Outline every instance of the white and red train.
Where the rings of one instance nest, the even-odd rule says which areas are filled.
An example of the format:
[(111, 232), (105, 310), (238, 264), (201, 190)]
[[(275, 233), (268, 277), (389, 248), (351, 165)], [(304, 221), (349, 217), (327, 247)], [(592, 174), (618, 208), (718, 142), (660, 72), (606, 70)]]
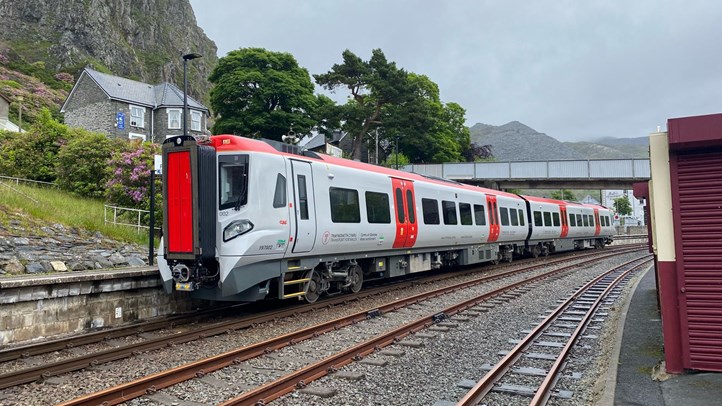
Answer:
[(220, 134), (203, 141), (187, 136), (172, 137), (163, 144), (164, 223), (158, 262), (166, 290), (190, 291), (194, 297), (213, 300), (255, 301), (267, 298), (304, 298), (312, 303), (325, 293), (360, 290), (364, 280), (387, 278), (449, 266), (513, 260), (514, 255), (540, 256), (553, 252), (605, 246), (613, 236), (612, 212), (604, 207), (507, 193), (309, 152), (293, 153), (287, 145)]

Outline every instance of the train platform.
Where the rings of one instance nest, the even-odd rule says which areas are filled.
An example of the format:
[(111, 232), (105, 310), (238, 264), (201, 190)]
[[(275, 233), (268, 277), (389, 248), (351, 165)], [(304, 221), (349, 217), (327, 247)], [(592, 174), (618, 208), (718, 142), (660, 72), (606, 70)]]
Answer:
[(616, 364), (616, 370), (612, 367), (607, 378), (606, 390), (600, 403), (603, 406), (615, 405), (622, 406), (699, 406), (722, 405), (722, 373), (696, 372), (679, 375), (669, 375), (664, 372), (663, 338), (661, 321), (657, 306), (655, 276), (654, 269), (650, 268), (639, 281), (619, 324), (624, 326), (622, 334), (618, 335), (615, 351), (612, 355), (612, 366)]

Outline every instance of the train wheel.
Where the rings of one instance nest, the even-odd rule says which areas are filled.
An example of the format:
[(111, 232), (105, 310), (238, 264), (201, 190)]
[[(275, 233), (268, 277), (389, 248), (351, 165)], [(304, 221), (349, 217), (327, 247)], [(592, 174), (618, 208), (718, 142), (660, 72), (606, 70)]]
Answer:
[(537, 258), (540, 256), (541, 250), (539, 244), (538, 244), (531, 248), (531, 255), (533, 258)]
[(361, 290), (363, 282), (363, 272), (359, 266), (353, 266), (349, 272), (349, 276), (350, 284), (349, 288), (353, 293), (357, 293)]
[(320, 296), (321, 292), (321, 282), (319, 274), (315, 270), (311, 270), (306, 276), (310, 279), (309, 283), (305, 297), (306, 302), (311, 303), (315, 303)]

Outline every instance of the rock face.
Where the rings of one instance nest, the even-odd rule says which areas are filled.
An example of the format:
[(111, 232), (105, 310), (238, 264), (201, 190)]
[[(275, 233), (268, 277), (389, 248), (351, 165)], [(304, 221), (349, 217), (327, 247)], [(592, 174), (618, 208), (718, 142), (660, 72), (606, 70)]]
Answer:
[(501, 126), (496, 126), (478, 123), (470, 128), (471, 141), (479, 145), (491, 145), (494, 158), (498, 161), (530, 161), (564, 159), (587, 159), (586, 157), (546, 134), (540, 133), (516, 120)]
[(93, 233), (83, 230), (65, 227), (61, 224), (41, 225), (35, 221), (16, 213), (7, 213), (11, 218), (7, 224), (0, 223), (0, 275), (8, 274), (12, 275), (80, 271), (107, 268), (137, 266), (145, 266), (147, 257), (147, 250), (137, 245), (124, 243), (108, 239), (98, 232)]
[(183, 68), (182, 55), (191, 52), (199, 53), (204, 57), (188, 63), (189, 95), (206, 102), (210, 85), (206, 79), (217, 62), (217, 47), (197, 25), (189, 0), (70, 0), (59, 2), (48, 0), (1, 0), (0, 5), (0, 39), (30, 62), (44, 62), (48, 68), (53, 67), (57, 70), (77, 71), (89, 64), (100, 70), (108, 69), (113, 74), (150, 83), (171, 82), (182, 86)]

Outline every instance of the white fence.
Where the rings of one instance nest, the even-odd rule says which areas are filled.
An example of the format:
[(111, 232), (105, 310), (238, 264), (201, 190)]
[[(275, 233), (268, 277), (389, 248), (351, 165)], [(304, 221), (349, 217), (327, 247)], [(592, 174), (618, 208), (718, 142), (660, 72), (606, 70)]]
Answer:
[(0, 175), (0, 181), (3, 181), (17, 184), (18, 185), (21, 183), (28, 183), (32, 185), (38, 186), (53, 187), (58, 187), (57, 183), (40, 181), (13, 177), (4, 176)]
[[(148, 210), (121, 207), (110, 205), (104, 205), (104, 220), (105, 224), (111, 224), (115, 226), (119, 225), (133, 227), (139, 232), (143, 229), (148, 230), (150, 226), (143, 225), (141, 220), (144, 214), (149, 214)], [(159, 231), (158, 227), (153, 230)]]

